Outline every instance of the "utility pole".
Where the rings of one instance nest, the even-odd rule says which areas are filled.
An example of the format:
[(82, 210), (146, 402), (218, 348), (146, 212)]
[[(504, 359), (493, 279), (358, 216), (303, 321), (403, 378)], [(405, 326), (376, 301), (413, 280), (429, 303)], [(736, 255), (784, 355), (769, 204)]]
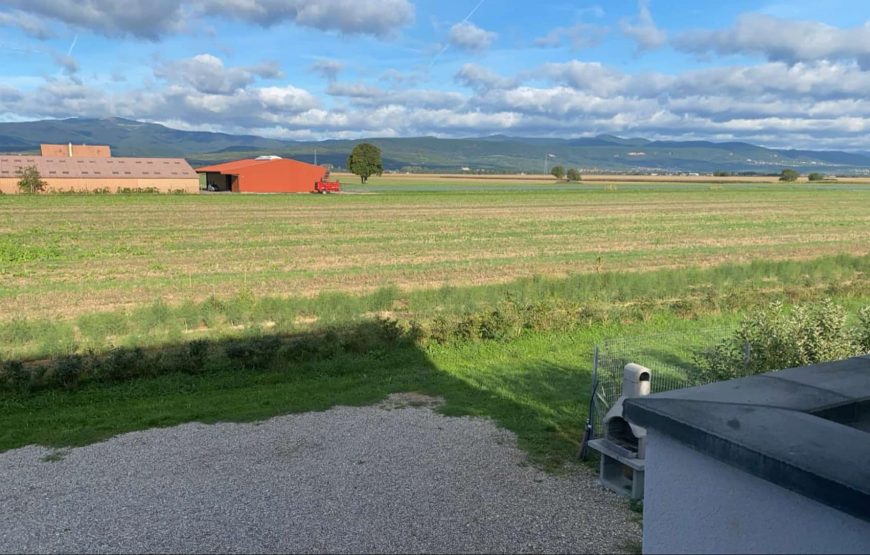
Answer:
[(548, 175), (548, 159), (552, 157), (556, 157), (553, 154), (549, 153), (545, 153), (544, 160), (544, 175)]

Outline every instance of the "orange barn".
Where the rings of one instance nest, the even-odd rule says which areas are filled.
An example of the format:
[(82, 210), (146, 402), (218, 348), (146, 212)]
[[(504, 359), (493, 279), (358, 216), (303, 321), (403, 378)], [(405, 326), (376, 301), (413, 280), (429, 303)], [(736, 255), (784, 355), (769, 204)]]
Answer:
[(328, 177), (328, 170), (324, 167), (288, 159), (273, 157), (259, 159), (248, 159), (202, 167), (195, 170), (200, 176), (202, 188), (212, 191), (227, 191), (247, 193), (288, 193), (315, 192), (315, 183)]

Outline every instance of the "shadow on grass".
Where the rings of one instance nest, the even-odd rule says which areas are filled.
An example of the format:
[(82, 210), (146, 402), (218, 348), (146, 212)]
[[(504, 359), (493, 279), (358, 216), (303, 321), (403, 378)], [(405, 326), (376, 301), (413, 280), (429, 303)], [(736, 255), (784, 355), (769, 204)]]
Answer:
[[(324, 410), (337, 405), (361, 406), (375, 403), (392, 393), (411, 391), (445, 398), (441, 411), (449, 415), (471, 415), (489, 417), (516, 433), (521, 447), (530, 453), (531, 463), (554, 468), (570, 459), (580, 434), (583, 391), (577, 390), (578, 383), (588, 387), (588, 372), (584, 383), (577, 370), (548, 364), (486, 372), (476, 376), (457, 376), (438, 368), (423, 348), (389, 321), (371, 321), (306, 335), (266, 334), (165, 345), (147, 349), (114, 349), (104, 353), (69, 356), (33, 362), (6, 361), (0, 365), (0, 382), (5, 388), (0, 394), (0, 451), (36, 444), (58, 447), (84, 445), (124, 432), (191, 422), (253, 421), (289, 413)], [(573, 407), (566, 406), (566, 391), (575, 402)]]

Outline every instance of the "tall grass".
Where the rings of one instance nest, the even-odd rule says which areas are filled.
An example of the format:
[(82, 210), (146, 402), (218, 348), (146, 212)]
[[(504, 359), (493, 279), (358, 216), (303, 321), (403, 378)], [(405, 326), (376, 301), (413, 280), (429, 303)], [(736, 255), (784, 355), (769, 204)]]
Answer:
[(320, 329), (367, 320), (377, 316), (395, 319), (435, 342), (476, 337), (491, 338), (510, 329), (554, 329), (579, 322), (644, 321), (660, 310), (691, 318), (697, 314), (739, 310), (777, 300), (792, 302), (829, 297), (842, 298), (870, 296), (870, 256), (839, 255), (806, 261), (755, 261), (745, 265), (731, 264), (704, 269), (679, 269), (648, 272), (606, 272), (558, 278), (526, 278), (504, 284), (469, 287), (445, 287), (407, 292), (389, 286), (364, 295), (326, 291), (314, 297), (258, 297), (247, 291), (226, 300), (210, 297), (200, 302), (188, 301), (173, 306), (159, 299), (150, 304), (127, 311), (96, 312), (67, 321), (17, 319), (0, 325), (0, 358), (38, 358), (94, 350), (99, 351), (126, 344), (155, 345), (166, 342), (232, 335), (240, 331), (296, 332)]

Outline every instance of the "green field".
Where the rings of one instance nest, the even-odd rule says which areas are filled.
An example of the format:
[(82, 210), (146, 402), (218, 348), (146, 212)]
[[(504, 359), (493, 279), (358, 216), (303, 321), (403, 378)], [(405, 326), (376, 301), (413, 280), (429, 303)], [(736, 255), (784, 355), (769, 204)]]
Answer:
[(0, 391), (0, 450), (35, 442), (53, 445), (83, 444), (125, 431), (188, 421), (251, 420), (288, 412), (374, 402), (391, 392), (413, 390), (445, 397), (445, 413), (490, 416), (518, 434), (522, 445), (541, 462), (561, 463), (572, 458), (585, 417), (592, 346), (606, 336), (644, 335), (668, 330), (731, 326), (744, 312), (773, 300), (793, 302), (832, 298), (853, 310), (870, 302), (870, 187), (855, 185), (562, 185), (384, 182), (347, 186), (350, 194), (321, 196), (135, 195), (0, 196), (0, 362), (0, 376), (12, 384), (14, 372), (43, 372), (17, 389)]
[(126, 309), (161, 298), (170, 304), (210, 297), (229, 298), (247, 290), (259, 295), (311, 296), (324, 291), (365, 292), (392, 285), (405, 289), (502, 283), (526, 276), (556, 276), (605, 271), (634, 272), (662, 268), (697, 267), (756, 260), (804, 259), (841, 253), (867, 254), (870, 241), (870, 187), (749, 185), (715, 188), (686, 185), (640, 187), (581, 186), (538, 190), (532, 185), (488, 187), (486, 191), (460, 190), (474, 183), (452, 185), (459, 191), (417, 192), (419, 185), (389, 185), (393, 191), (376, 194), (257, 196), (0, 196), (0, 320), (40, 316), (68, 318), (97, 310)]

